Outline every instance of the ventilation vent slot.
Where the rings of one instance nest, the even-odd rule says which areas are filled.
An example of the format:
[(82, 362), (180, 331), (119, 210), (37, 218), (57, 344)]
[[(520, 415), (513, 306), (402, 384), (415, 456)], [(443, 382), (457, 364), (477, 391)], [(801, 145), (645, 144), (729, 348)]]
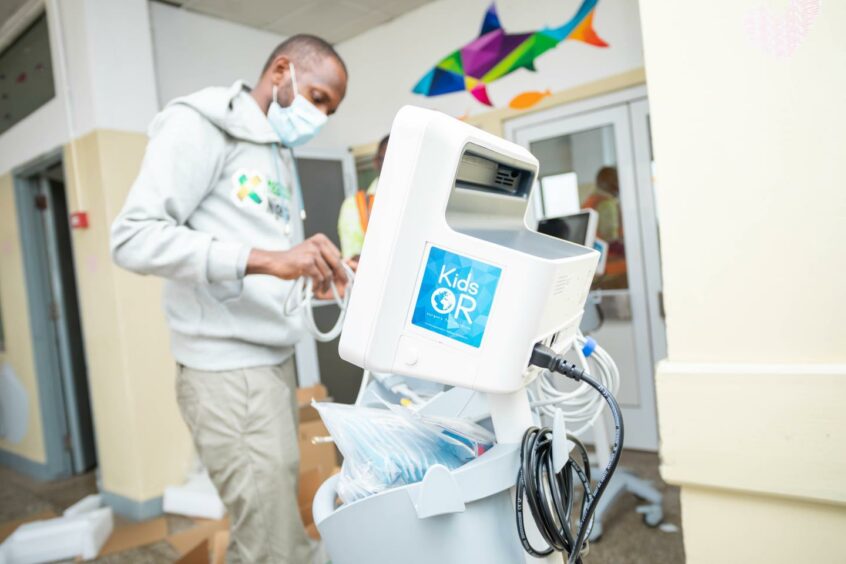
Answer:
[(519, 175), (516, 171), (500, 168), (498, 168), (494, 181), (494, 183), (510, 191), (514, 191)]
[(456, 178), (456, 184), (462, 187), (521, 197), (526, 197), (530, 188), (531, 172), (527, 170), (516, 168), (494, 160), (471, 153), (463, 153)]

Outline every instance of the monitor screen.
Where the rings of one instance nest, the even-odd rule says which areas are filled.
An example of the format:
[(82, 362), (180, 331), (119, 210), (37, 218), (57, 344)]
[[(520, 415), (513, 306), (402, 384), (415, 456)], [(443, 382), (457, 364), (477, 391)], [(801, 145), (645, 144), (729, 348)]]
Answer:
[(539, 222), (538, 227), (538, 232), (572, 242), (584, 246), (588, 246), (590, 234), (588, 233), (590, 222), (590, 211), (581, 212), (560, 217), (546, 219)]

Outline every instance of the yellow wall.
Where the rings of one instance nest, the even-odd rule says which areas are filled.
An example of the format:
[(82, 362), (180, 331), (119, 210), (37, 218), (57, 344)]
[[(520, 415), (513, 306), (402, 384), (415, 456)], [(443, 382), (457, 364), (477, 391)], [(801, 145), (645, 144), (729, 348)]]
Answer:
[(31, 334), (24, 268), (15, 201), (12, 175), (0, 175), (0, 310), (5, 338), (5, 351), (0, 351), (0, 365), (8, 363), (28, 394), (29, 412), (27, 431), (22, 441), (16, 445), (0, 438), (0, 449), (6, 450), (38, 463), (46, 463), (46, 458)]
[(846, 89), (845, 2), (826, 2), (792, 56), (777, 57), (767, 53), (748, 35), (746, 23), (755, 10), (768, 9), (792, 31), (805, 25), (787, 20), (805, 12), (789, 11), (787, 0), (721, 0), (698, 2), (640, 1), (659, 191), (657, 201), (662, 247), (664, 290), (669, 358), (659, 366), (657, 384), (663, 477), (682, 486), (683, 528), (688, 562), (830, 562), (846, 554), (846, 537), (842, 534), (846, 509), (846, 423), (842, 401), (846, 394), (846, 302), (842, 294), (846, 260), (842, 242), (846, 203), (842, 169), (846, 147), (843, 93)]
[[(161, 305), (161, 280), (133, 275), (114, 266), (109, 255), (109, 230), (139, 169), (147, 138), (141, 134), (98, 129), (64, 148), (68, 204), (71, 211), (88, 211), (90, 228), (71, 231), (99, 465), (105, 490), (139, 502), (160, 496), (165, 486), (182, 482), (191, 457), (190, 437), (177, 409), (174, 390), (175, 364), (169, 352), (168, 333)], [(0, 300), (7, 351), (0, 353), (0, 363), (8, 363), (29, 394), (29, 429), (20, 445), (0, 440), (0, 447), (38, 463), (46, 463), (46, 457), (29, 320), (25, 278), (11, 175), (0, 176)]]
[(768, 563), (781, 563), (836, 564), (844, 561), (843, 542), (841, 538), (846, 530), (846, 512), (840, 507), (772, 497), (686, 486), (681, 493), (683, 527), (700, 533), (684, 535), (687, 564), (741, 563), (747, 564)]
[[(146, 144), (146, 136), (134, 133), (100, 130), (83, 137), (65, 150), (69, 205), (72, 210), (83, 209), (89, 213), (90, 228), (73, 232), (73, 243), (99, 459), (104, 489), (140, 502), (161, 495), (164, 487), (182, 481), (191, 455), (190, 438), (176, 406), (174, 387), (175, 365), (169, 351), (168, 334), (161, 305), (161, 280), (129, 274), (114, 266), (109, 257), (109, 228), (122, 206), (126, 195), (137, 173)], [(78, 180), (74, 173), (74, 161), (77, 165)]]

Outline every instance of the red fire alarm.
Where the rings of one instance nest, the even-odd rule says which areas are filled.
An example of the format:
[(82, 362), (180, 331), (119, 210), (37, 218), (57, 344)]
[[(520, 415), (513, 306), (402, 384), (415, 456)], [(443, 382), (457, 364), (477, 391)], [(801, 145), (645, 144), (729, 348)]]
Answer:
[(89, 225), (87, 212), (82, 211), (78, 212), (72, 212), (70, 215), (70, 225), (72, 229), (87, 229)]

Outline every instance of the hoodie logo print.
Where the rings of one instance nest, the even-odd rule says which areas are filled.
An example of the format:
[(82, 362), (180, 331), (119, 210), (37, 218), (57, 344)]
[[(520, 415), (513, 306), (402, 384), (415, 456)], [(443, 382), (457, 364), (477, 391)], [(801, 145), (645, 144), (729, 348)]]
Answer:
[(291, 198), (289, 190), (277, 181), (267, 180), (267, 190), (266, 194), (267, 200), (267, 211), (277, 220), (281, 221), (286, 224), (290, 223), (290, 202)]
[(254, 171), (239, 170), (232, 176), (233, 192), (233, 196), (237, 203), (244, 205), (253, 204), (263, 208), (267, 205), (264, 197), (264, 192), (267, 182), (261, 173)]

